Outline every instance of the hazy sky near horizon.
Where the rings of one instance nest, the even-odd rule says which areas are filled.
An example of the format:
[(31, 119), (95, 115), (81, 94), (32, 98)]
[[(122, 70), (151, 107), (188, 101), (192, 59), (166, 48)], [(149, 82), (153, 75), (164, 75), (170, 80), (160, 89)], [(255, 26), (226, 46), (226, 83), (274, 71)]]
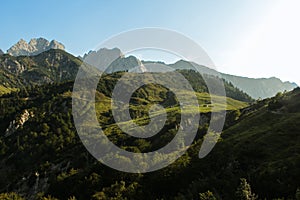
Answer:
[[(207, 0), (183, 1), (175, 0), (155, 1), (99, 1), (95, 0), (87, 1), (82, 0), (74, 1), (69, 0), (35, 1), (31, 0), (25, 1), (1, 1), (0, 14), (2, 21), (0, 29), (0, 49), (5, 50), (22, 38), (28, 41), (32, 38), (43, 37), (49, 40), (54, 39), (63, 43), (67, 51), (75, 55), (81, 55), (96, 47), (100, 43), (106, 39), (121, 32), (138, 28), (149, 27), (165, 28), (177, 31), (189, 37), (198, 43), (208, 54), (214, 62), (218, 70), (225, 73), (256, 78), (275, 76), (285, 81), (291, 81), (300, 84), (300, 66), (299, 62), (300, 46), (300, 0), (215, 0), (211, 1)], [(135, 54), (142, 59), (153, 59), (174, 62), (174, 58), (164, 54), (153, 54), (149, 53), (139, 53)]]

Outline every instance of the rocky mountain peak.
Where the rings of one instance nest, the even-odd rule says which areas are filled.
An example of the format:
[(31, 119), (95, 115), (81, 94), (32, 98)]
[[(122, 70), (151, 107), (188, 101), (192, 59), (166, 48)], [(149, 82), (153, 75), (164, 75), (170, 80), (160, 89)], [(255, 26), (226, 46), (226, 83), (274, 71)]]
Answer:
[(21, 38), (17, 43), (17, 45), (26, 45), (27, 43), (25, 40)]
[(39, 54), (50, 49), (60, 49), (64, 50), (65, 49), (64, 45), (54, 40), (53, 39), (50, 43), (47, 39), (43, 38), (34, 38), (33, 40), (32, 38), (28, 44), (25, 40), (21, 39), (14, 45), (9, 49), (7, 51), (10, 55), (15, 56), (19, 56), (23, 55), (30, 56)]
[(112, 58), (124, 57), (124, 56), (120, 49), (116, 48), (110, 49), (106, 48), (102, 48), (96, 51), (90, 50), (92, 51), (90, 51), (86, 54), (84, 54), (83, 59), (91, 59), (89, 58), (97, 56), (102, 57), (114, 57)]
[(49, 44), (49, 41), (43, 38), (38, 38), (36, 39), (31, 39), (29, 43), (29, 45), (35, 48), (35, 50), (40, 50), (44, 49), (49, 46), (50, 42)]
[(52, 40), (49, 45), (50, 48), (53, 49), (60, 49), (64, 50), (65, 48), (65, 46), (61, 43), (58, 42), (54, 40)]
[(96, 51), (90, 51), (86, 54), (83, 57), (84, 62), (88, 63), (93, 66), (98, 67), (98, 69), (104, 69), (109, 66), (112, 62), (120, 58), (123, 58), (124, 56), (120, 49), (116, 48), (110, 49), (104, 48), (102, 48)]
[(4, 53), (0, 48), (0, 55), (3, 55)]

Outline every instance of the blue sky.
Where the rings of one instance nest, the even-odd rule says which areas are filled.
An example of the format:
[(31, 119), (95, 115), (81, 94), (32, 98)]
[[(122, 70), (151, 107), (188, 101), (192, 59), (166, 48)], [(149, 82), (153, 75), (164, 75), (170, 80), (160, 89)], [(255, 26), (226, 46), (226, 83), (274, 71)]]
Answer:
[[(66, 46), (66, 50), (75, 55), (81, 55), (97, 46), (100, 42), (114, 35), (127, 30), (146, 27), (157, 27), (171, 29), (182, 33), (196, 41), (199, 45), (203, 47), (215, 63), (219, 71), (227, 73), (251, 77), (268, 77), (275, 76), (283, 79), (300, 83), (300, 79), (296, 72), (299, 67), (297, 47), (300, 42), (298, 38), (299, 27), (296, 23), (300, 17), (298, 13), (299, 5), (298, 0), (214, 0), (182, 1), (170, 0), (160, 1), (156, 0), (152, 1), (92, 1), (72, 1), (68, 0), (62, 1), (55, 0), (49, 1), (20, 1), (13, 0), (1, 2), (0, 13), (1, 21), (0, 36), (0, 49), (5, 50), (22, 38), (28, 41), (32, 38), (41, 37), (58, 40)], [(171, 61), (162, 57), (156, 59)], [(147, 59), (147, 53), (142, 57)], [(148, 55), (149, 59), (153, 58)]]

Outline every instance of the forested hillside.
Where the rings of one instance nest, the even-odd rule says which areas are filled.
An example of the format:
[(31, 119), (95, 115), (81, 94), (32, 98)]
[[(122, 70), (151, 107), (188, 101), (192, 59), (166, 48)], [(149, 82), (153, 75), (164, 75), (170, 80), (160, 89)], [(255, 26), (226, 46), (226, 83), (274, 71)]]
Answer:
[[(280, 94), (273, 98), (257, 102), (250, 107), (245, 103), (227, 97), (227, 105), (220, 106), (227, 109), (227, 116), (224, 132), (221, 139), (211, 153), (205, 159), (199, 159), (198, 154), (204, 135), (207, 130), (210, 113), (209, 107), (200, 107), (201, 116), (204, 120), (199, 124), (198, 133), (193, 144), (187, 152), (173, 164), (159, 171), (143, 174), (134, 174), (119, 172), (103, 165), (92, 157), (86, 150), (77, 136), (72, 119), (71, 104), (71, 94), (73, 85), (73, 81), (39, 86), (34, 86), (1, 96), (0, 153), (1, 160), (0, 171), (0, 190), (3, 198), (16, 195), (29, 199), (51, 198), (66, 199), (73, 197), (77, 199), (229, 199), (241, 199), (249, 184), (252, 188), (252, 192), (262, 198), (272, 199), (282, 197), (294, 199), (299, 182), (299, 128), (297, 124), (299, 120), (299, 103), (300, 93), (298, 89), (290, 93)], [(134, 139), (128, 136), (115, 126), (109, 109), (111, 90), (123, 72), (110, 75), (106, 75), (99, 83), (96, 95), (98, 121), (104, 128), (109, 139), (122, 148), (135, 152), (146, 152), (162, 147), (172, 139), (176, 133), (174, 125), (178, 114), (176, 98), (171, 96), (167, 100), (163, 98), (168, 93), (168, 89), (157, 85), (148, 85), (141, 88), (133, 94), (131, 102), (131, 114), (140, 124), (147, 123), (147, 113), (140, 112), (153, 103), (161, 103), (168, 111), (168, 120), (163, 130), (157, 135), (148, 139)], [(197, 93), (200, 106), (209, 104), (209, 96), (205, 93)]]

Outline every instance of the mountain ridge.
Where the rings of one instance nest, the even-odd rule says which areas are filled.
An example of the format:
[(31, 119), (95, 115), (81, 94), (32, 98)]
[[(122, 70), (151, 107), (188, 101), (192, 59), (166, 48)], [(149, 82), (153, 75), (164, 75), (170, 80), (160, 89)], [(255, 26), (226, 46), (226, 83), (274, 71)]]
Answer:
[(293, 82), (285, 81), (284, 82), (280, 79), (276, 77), (264, 78), (254, 78), (244, 77), (222, 73), (222, 77), (235, 85), (238, 85), (241, 90), (241, 87), (243, 91), (247, 93), (251, 96), (256, 99), (273, 97), (274, 96), (279, 92), (290, 91), (298, 87), (298, 85), (297, 84)]
[[(165, 69), (159, 69), (160, 65), (161, 64), (168, 67), (167, 71), (187, 69), (186, 70), (192, 69), (199, 72), (202, 74), (207, 74), (217, 76), (224, 79), (229, 82), (230, 82), (236, 87), (248, 94), (255, 99), (265, 98), (269, 98), (275, 96), (279, 92), (290, 91), (299, 86), (294, 83), (286, 81), (284, 82), (277, 77), (263, 78), (253, 78), (245, 77), (218, 72), (217, 70), (189, 61), (181, 60), (171, 64), (166, 64), (162, 62), (148, 61), (140, 61), (134, 56), (125, 57), (122, 53), (118, 53), (123, 56), (121, 56), (114, 61), (106, 70), (107, 73), (111, 73), (119, 71), (129, 71), (136, 72), (140, 73), (149, 71), (162, 72), (166, 71)], [(89, 59), (89, 54), (85, 54), (84, 58)], [(115, 47), (112, 51), (116, 51)], [(122, 52), (118, 48), (118, 52)], [(117, 58), (115, 56), (113, 59)], [(93, 54), (97, 55), (96, 53)]]
[[(0, 94), (7, 93), (11, 90), (30, 86), (57, 83), (68, 81), (74, 81), (77, 75), (78, 69), (86, 64), (78, 58), (64, 51), (56, 49), (51, 49), (35, 56), (23, 56), (15, 57), (7, 54), (0, 56), (0, 74), (3, 74), (0, 77)], [(207, 92), (207, 89), (201, 75), (193, 71), (186, 70), (179, 72), (185, 75), (197, 91)], [(107, 69), (108, 72), (116, 68), (122, 67), (135, 66), (141, 63), (134, 57), (130, 56), (131, 57), (120, 57), (113, 62)], [(225, 89), (227, 89), (228, 95), (238, 100), (249, 102), (253, 100), (248, 95), (225, 82)], [(89, 70), (94, 70), (91, 74), (101, 73), (93, 68), (89, 68)], [(213, 77), (207, 77), (210, 79), (217, 79)]]
[[(133, 56), (125, 57), (121, 50), (117, 48), (110, 49), (104, 48), (97, 51), (90, 51), (82, 57), (77, 57), (78, 59), (85, 61), (83, 62), (100, 63), (106, 65), (106, 62), (109, 62), (110, 58), (115, 59), (107, 69), (106, 66), (99, 67), (105, 69), (106, 73), (113, 73), (119, 71), (126, 71), (140, 73), (150, 71), (147, 68), (147, 64), (158, 65), (150, 70), (160, 72), (159, 64), (162, 64), (174, 70), (189, 69), (194, 69), (195, 67), (204, 74), (208, 74), (218, 76), (233, 84), (236, 87), (250, 95), (254, 99), (274, 97), (279, 92), (290, 91), (298, 86), (297, 84), (289, 82), (283, 82), (279, 79), (275, 77), (267, 78), (254, 78), (244, 77), (222, 73), (220, 73), (215, 70), (198, 64), (183, 60), (180, 60), (172, 64), (164, 64), (163, 62), (147, 61), (141, 61)], [(28, 43), (22, 39), (19, 41), (17, 46), (26, 46), (25, 50), (21, 48), (14, 54), (24, 54), (27, 56), (39, 55), (41, 53), (46, 52), (53, 48), (61, 49), (57, 43), (53, 41), (50, 42), (42, 38), (37, 39), (33, 39)], [(13, 52), (13, 47), (10, 52)], [(64, 51), (64, 45), (62, 49)]]

